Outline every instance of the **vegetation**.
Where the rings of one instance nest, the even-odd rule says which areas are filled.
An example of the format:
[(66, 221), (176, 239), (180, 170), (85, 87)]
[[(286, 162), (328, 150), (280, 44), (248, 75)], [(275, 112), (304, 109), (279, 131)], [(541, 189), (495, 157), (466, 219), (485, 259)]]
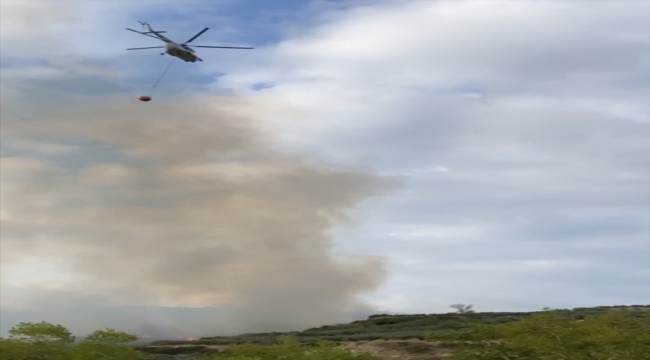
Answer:
[(137, 340), (135, 336), (110, 329), (96, 331), (78, 342), (68, 329), (62, 326), (44, 322), (38, 323), (30, 323), (24, 322), (15, 326), (10, 330), (8, 339), (0, 339), (0, 359), (5, 360), (93, 360), (97, 359), (114, 360), (139, 360), (140, 353), (126, 344)]
[[(457, 304), (455, 313), (424, 315), (374, 315), (365, 320), (339, 325), (328, 325), (299, 332), (248, 334), (232, 337), (214, 337), (182, 342), (157, 342), (144, 346), (131, 345), (138, 337), (110, 329), (97, 331), (80, 340), (75, 338), (68, 329), (60, 325), (45, 323), (20, 323), (10, 330), (8, 339), (0, 339), (0, 360), (88, 360), (93, 359), (122, 360), (378, 360), (391, 358), (410, 359), (435, 359), (442, 354), (454, 354), (448, 360), (493, 360), (500, 359), (560, 360), (564, 359), (587, 360), (650, 360), (650, 306), (584, 308), (569, 310), (550, 310), (533, 313), (476, 313), (467, 305)], [(350, 344), (354, 344), (355, 352), (350, 351)], [(366, 342), (356, 340), (379, 340)]]
[[(0, 359), (7, 360), (94, 360), (98, 359), (113, 360), (180, 359), (172, 356), (146, 354), (127, 344), (137, 340), (136, 336), (110, 329), (96, 331), (80, 341), (76, 340), (69, 330), (60, 325), (42, 322), (40, 323), (20, 323), (9, 331), (10, 337), (6, 339), (0, 339)], [(375, 360), (371, 355), (357, 354), (344, 350), (329, 342), (321, 342), (313, 346), (304, 346), (291, 337), (284, 336), (279, 338), (278, 343), (272, 346), (266, 346), (250, 344), (238, 345), (232, 345), (224, 354), (199, 356), (193, 355), (184, 358), (188, 360), (193, 359), (210, 360), (214, 359), (227, 360), (358, 360)]]
[(256, 345), (252, 344), (236, 345), (232, 345), (226, 353), (215, 355), (189, 355), (178, 357), (170, 355), (154, 355), (148, 354), (141, 356), (141, 360), (209, 360), (377, 360), (377, 358), (367, 354), (355, 354), (351, 352), (337, 347), (335, 344), (325, 343), (307, 347), (289, 339), (282, 339), (279, 343), (271, 346)]
[[(347, 324), (327, 325), (302, 331), (279, 333), (252, 333), (233, 336), (225, 336), (203, 337), (198, 340), (188, 341), (154, 341), (151, 345), (210, 345), (255, 344), (270, 345), (274, 344), (279, 336), (288, 335), (305, 344), (314, 344), (320, 341), (344, 342), (351, 341), (368, 341), (384, 339), (393, 340), (425, 339), (430, 333), (443, 333), (468, 329), (471, 324), (503, 324), (518, 321), (531, 316), (536, 312), (473, 312), (470, 305), (457, 304), (463, 306), (454, 306), (455, 312), (443, 314), (431, 314), (397, 315), (383, 314), (373, 315), (366, 319), (352, 322)], [(558, 314), (568, 318), (577, 319), (588, 316), (606, 313), (610, 309), (626, 309), (630, 311), (648, 310), (650, 307), (642, 305), (630, 306), (600, 307), (554, 310)]]
[(472, 324), (468, 330), (444, 333), (430, 334), (427, 338), (432, 341), (440, 341), (442, 346), (455, 346), (454, 355), (448, 360), (489, 360), (514, 359), (549, 360), (567, 359), (578, 360), (650, 360), (650, 312), (635, 312), (611, 310), (603, 314), (588, 316), (577, 320), (554, 311), (546, 311), (512, 323), (492, 325), (488, 324)]

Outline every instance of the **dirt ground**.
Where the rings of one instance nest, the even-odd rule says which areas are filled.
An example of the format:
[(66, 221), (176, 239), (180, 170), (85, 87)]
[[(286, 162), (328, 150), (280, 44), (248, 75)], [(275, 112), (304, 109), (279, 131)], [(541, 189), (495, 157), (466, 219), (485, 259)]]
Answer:
[(451, 355), (451, 351), (440, 347), (433, 343), (415, 339), (413, 340), (386, 340), (364, 341), (343, 343), (342, 347), (354, 352), (364, 352), (369, 353), (383, 360), (390, 360), (394, 359), (407, 360), (433, 360), (442, 359)]

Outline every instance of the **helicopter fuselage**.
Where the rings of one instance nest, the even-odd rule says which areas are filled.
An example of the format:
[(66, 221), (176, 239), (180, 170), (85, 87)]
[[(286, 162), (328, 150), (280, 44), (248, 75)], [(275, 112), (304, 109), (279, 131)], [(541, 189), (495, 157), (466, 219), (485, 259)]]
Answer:
[(165, 52), (161, 54), (167, 53), (168, 55), (176, 57), (181, 59), (187, 62), (191, 62), (193, 63), (197, 61), (204, 61), (198, 57), (194, 54), (194, 50), (188, 47), (185, 47), (179, 44), (172, 42), (168, 42), (165, 46)]

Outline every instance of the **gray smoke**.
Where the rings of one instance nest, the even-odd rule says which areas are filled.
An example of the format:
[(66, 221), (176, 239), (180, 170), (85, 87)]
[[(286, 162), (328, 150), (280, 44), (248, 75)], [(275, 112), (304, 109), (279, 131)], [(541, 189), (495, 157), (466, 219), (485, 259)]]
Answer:
[[(343, 261), (330, 255), (332, 241), (328, 231), (347, 222), (346, 211), (367, 198), (384, 194), (398, 183), (363, 170), (339, 167), (277, 152), (255, 118), (262, 115), (252, 101), (225, 96), (159, 97), (147, 105), (122, 95), (93, 96), (47, 93), (37, 102), (16, 91), (2, 101), (2, 134), (5, 148), (2, 163), (2, 243), (3, 267), (29, 259), (55, 261), (73, 277), (64, 288), (30, 290), (43, 296), (23, 298), (21, 304), (28, 307), (48, 307), (53, 315), (57, 306), (137, 306), (212, 307), (207, 316), (186, 316), (181, 324), (148, 315), (136, 316), (133, 309), (108, 318), (97, 316), (70, 320), (85, 330), (110, 326), (127, 330), (173, 326), (171, 330), (194, 336), (255, 331), (291, 330), (348, 320), (350, 313), (369, 310), (356, 297), (377, 288), (386, 277), (382, 260), (370, 257)], [(55, 148), (62, 149), (55, 163), (35, 154), (37, 145), (52, 155)], [(34, 144), (34, 150), (19, 153), (20, 144)]]

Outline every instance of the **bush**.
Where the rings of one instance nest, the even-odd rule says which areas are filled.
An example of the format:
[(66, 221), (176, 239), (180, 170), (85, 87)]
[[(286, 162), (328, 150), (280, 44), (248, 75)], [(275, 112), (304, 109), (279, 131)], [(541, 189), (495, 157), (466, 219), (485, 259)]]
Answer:
[(479, 324), (471, 325), (471, 331), (430, 334), (427, 339), (452, 343), (456, 343), (457, 349), (450, 360), (506, 359), (515, 358), (538, 360), (570, 359), (575, 360), (604, 360), (608, 359), (627, 360), (650, 360), (650, 316), (646, 313), (643, 317), (621, 311), (611, 311), (605, 314), (587, 317), (583, 320), (577, 321), (569, 317), (561, 316), (554, 312), (546, 311), (513, 323), (494, 325)]
[(28, 323), (24, 322), (15, 326), (9, 331), (10, 337), (6, 339), (0, 339), (0, 353), (2, 359), (13, 360), (38, 360), (42, 359), (55, 360), (92, 360), (101, 358), (107, 360), (138, 360), (139, 353), (125, 343), (137, 340), (135, 336), (110, 329), (97, 331), (91, 334), (81, 341), (76, 343), (74, 338), (68, 329), (62, 326), (44, 322), (38, 323)]

